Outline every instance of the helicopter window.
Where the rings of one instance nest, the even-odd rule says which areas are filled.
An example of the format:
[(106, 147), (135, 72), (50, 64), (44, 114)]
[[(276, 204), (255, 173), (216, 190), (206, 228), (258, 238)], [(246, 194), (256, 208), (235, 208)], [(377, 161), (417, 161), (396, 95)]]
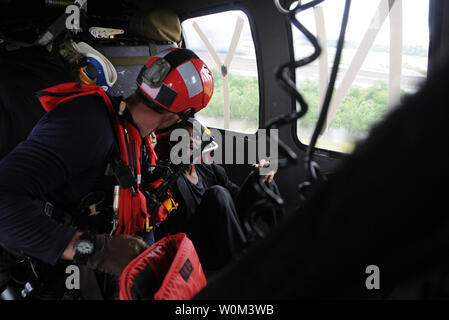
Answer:
[[(384, 0), (376, 1), (367, 1), (357, 0), (352, 2), (345, 43), (334, 93), (323, 132), (318, 140), (317, 148), (348, 153), (352, 151), (356, 142), (364, 138), (373, 124), (381, 120), (386, 113), (397, 105), (403, 97), (417, 91), (426, 78), (427, 71), (429, 38), (428, 19), (429, 1), (421, 1)], [(299, 21), (316, 35), (323, 49), (320, 58), (311, 64), (296, 70), (296, 82), (300, 92), (304, 95), (309, 105), (309, 112), (297, 122), (297, 137), (301, 143), (306, 144), (310, 141), (312, 134), (326, 90), (333, 61), (344, 7), (344, 0), (326, 1), (313, 10), (308, 10), (297, 15)], [(313, 48), (304, 36), (292, 25), (292, 34), (295, 57), (296, 61), (312, 52)]]
[(212, 71), (214, 78), (214, 94), (208, 106), (197, 114), (198, 119), (203, 123), (211, 127), (245, 133), (255, 133), (259, 127), (259, 88), (257, 64), (254, 44), (247, 15), (243, 11), (233, 10), (189, 19), (182, 22), (183, 35), (186, 47), (195, 51), (201, 59), (203, 59)]

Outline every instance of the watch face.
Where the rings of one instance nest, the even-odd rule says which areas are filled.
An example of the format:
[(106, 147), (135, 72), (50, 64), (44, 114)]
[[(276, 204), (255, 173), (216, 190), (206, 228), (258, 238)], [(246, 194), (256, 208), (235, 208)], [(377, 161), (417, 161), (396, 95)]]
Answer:
[(94, 248), (94, 246), (92, 242), (88, 240), (81, 240), (77, 242), (74, 247), (75, 251), (80, 253), (81, 254), (90, 254), (93, 252)]

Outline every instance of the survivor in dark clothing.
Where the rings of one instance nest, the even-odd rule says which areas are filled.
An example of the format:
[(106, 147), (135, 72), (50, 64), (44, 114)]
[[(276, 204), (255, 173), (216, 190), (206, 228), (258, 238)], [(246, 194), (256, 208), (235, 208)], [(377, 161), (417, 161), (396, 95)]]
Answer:
[[(254, 202), (257, 197), (253, 192), (249, 192), (247, 188), (242, 189), (230, 180), (224, 168), (215, 164), (195, 164), (199, 182), (195, 184), (182, 174), (178, 179), (176, 185), (172, 190), (175, 200), (179, 202), (179, 209), (172, 212), (164, 223), (162, 228), (169, 233), (185, 232), (193, 242), (200, 258), (203, 268), (207, 271), (213, 271), (221, 268), (241, 254), (248, 241), (247, 237), (242, 227), (242, 213), (247, 205)], [(277, 187), (274, 182), (269, 186), (274, 192), (279, 193)]]
[(194, 214), (197, 210), (203, 198), (204, 194), (208, 188), (208, 187), (205, 182), (205, 178), (200, 174), (202, 173), (197, 172), (198, 179), (198, 183), (194, 184), (185, 174), (182, 174), (181, 177), (184, 181), (188, 189), (191, 196), (192, 202), (190, 206), (185, 209), (188, 210), (190, 214)]
[(233, 198), (237, 197), (239, 187), (230, 181), (224, 169), (216, 164), (209, 165), (203, 164), (194, 165), (198, 176), (198, 183), (194, 184), (183, 174), (179, 177), (176, 184), (171, 190), (175, 199), (179, 204), (178, 210), (172, 212), (162, 226), (163, 232), (174, 233), (184, 232), (193, 242), (197, 251), (204, 270), (209, 271), (218, 270), (238, 255), (242, 250), (247, 242), (238, 217)]

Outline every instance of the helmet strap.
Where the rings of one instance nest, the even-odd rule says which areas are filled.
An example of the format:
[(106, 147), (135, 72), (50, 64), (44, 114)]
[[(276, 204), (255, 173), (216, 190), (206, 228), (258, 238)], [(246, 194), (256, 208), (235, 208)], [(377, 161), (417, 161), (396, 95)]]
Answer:
[(156, 130), (156, 134), (160, 134), (165, 133), (184, 126), (188, 119), (194, 116), (194, 109), (191, 109), (178, 113), (177, 114), (180, 118), (182, 120), (166, 128)]
[(193, 117), (195, 113), (193, 108), (186, 110), (177, 114), (181, 119), (183, 124), (184, 123), (188, 120), (188, 119)]

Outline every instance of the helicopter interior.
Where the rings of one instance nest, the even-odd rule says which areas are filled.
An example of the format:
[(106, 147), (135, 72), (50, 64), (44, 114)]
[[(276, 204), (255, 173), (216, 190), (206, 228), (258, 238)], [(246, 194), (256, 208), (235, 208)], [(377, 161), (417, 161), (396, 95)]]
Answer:
[[(278, 154), (276, 179), (281, 197), (271, 194), (260, 185), (259, 191), (275, 207), (283, 207), (285, 215), (277, 226), (255, 231), (261, 238), (247, 254), (210, 283), (199, 295), (198, 299), (330, 297), (367, 298), (403, 298), (448, 297), (447, 259), (440, 256), (449, 245), (443, 234), (448, 220), (442, 214), (446, 187), (434, 187), (438, 180), (447, 186), (447, 129), (444, 124), (449, 98), (442, 88), (447, 84), (447, 65), (449, 49), (449, 4), (439, 0), (421, 1), (427, 5), (421, 17), (412, 16), (423, 25), (425, 42), (411, 45), (402, 40), (415, 36), (405, 25), (414, 5), (410, 0), (373, 0), (362, 21), (358, 16), (365, 5), (360, 1), (294, 1), (265, 0), (117, 1), (89, 1), (81, 14), (80, 31), (69, 32), (73, 40), (87, 42), (111, 61), (117, 71), (117, 80), (108, 93), (126, 97), (136, 89), (135, 77), (149, 57), (173, 43), (150, 39), (144, 31), (126, 32), (130, 22), (137, 13), (162, 8), (173, 10), (180, 19), (183, 40), (175, 45), (193, 49), (211, 67), (215, 80), (215, 100), (196, 118), (222, 136), (215, 151), (232, 180), (239, 185), (251, 170), (252, 148), (266, 146), (265, 156), (274, 158), (271, 152)], [(0, 7), (0, 80), (5, 84), (14, 72), (39, 81), (23, 79), (0, 89), (3, 93), (13, 89), (31, 97), (19, 110), (8, 110), (6, 99), (0, 102), (4, 117), (0, 119), (2, 140), (1, 157), (26, 137), (43, 113), (36, 101), (31, 102), (33, 92), (71, 79), (71, 69), (60, 60), (49, 60), (43, 52), (49, 52), (49, 43), (35, 50), (36, 42), (61, 16), (70, 1), (35, 1), (31, 4), (15, 0), (0, 0)], [(365, 266), (379, 264), (383, 277), (382, 290), (365, 290)], [(277, 136), (275, 143), (260, 132), (274, 128)], [(93, 35), (92, 27), (107, 28), (109, 33)], [(35, 59), (23, 62), (27, 50), (33, 50)], [(358, 42), (352, 41), (350, 30), (358, 28)], [(55, 32), (54, 40), (64, 41), (65, 28), (63, 33)], [(387, 43), (375, 42), (379, 35), (387, 34)], [(44, 64), (48, 77), (39, 76)], [(342, 113), (354, 110), (349, 119)], [(13, 136), (18, 126), (21, 133)]]

